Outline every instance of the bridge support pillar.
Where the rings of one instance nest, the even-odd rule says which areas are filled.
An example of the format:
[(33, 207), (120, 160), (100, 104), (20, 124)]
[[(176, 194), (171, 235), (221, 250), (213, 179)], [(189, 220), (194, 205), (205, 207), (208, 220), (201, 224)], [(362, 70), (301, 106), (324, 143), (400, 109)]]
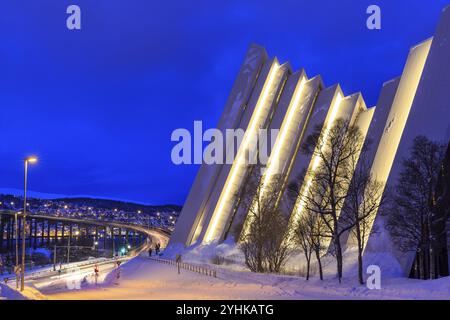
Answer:
[(55, 225), (55, 244), (59, 244), (60, 243), (59, 230), (59, 222), (56, 222)]
[(114, 227), (111, 227), (111, 233), (112, 249), (112, 255), (114, 258), (115, 254), (115, 236)]
[[(18, 218), (17, 221), (17, 238), (16, 240), (19, 244), (19, 248), (20, 248), (22, 232), (22, 225), (21, 220), (23, 219)], [(20, 252), (20, 249), (19, 250)]]
[(3, 249), (3, 245), (4, 229), (4, 219), (3, 215), (0, 215), (0, 251), (4, 250)]
[(49, 246), (51, 246), (50, 239), (50, 231), (51, 233), (50, 226), (51, 228), (50, 223), (50, 222), (51, 221), (47, 220), (47, 246), (51, 247)]
[(33, 242), (33, 248), (36, 249), (37, 245), (37, 230), (38, 224), (36, 219), (34, 219), (34, 225)]
[(40, 246), (43, 247), (44, 245), (44, 236), (45, 226), (45, 222), (43, 221), (41, 221), (41, 235), (40, 233), (41, 237)]
[(30, 247), (32, 246), (33, 232), (33, 219), (30, 217), (28, 221), (29, 229), (28, 242), (28, 246)]
[(14, 231), (13, 221), (14, 221), (12, 217), (10, 217), (8, 222), (8, 226), (6, 228), (8, 231), (7, 238), (8, 236), (8, 247), (7, 245), (8, 250), (11, 250), (12, 246), (12, 242)]
[(68, 245), (70, 246), (72, 241), (73, 231), (73, 224), (70, 224), (69, 227), (69, 236)]
[(108, 236), (106, 227), (102, 230), (104, 230), (103, 235), (103, 249), (106, 249), (107, 245), (106, 246)]

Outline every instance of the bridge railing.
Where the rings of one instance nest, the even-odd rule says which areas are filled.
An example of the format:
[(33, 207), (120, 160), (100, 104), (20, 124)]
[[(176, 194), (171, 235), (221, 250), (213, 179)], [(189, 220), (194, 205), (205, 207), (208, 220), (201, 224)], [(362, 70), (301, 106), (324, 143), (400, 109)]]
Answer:
[[(27, 217), (28, 219), (32, 218), (65, 221), (71, 221), (71, 219), (73, 223), (82, 223), (96, 225), (104, 224), (109, 225), (117, 225), (117, 227), (131, 228), (138, 232), (147, 233), (147, 231), (155, 231), (160, 232), (167, 236), (171, 236), (171, 231), (167, 229), (161, 227), (141, 225), (133, 222), (129, 222), (110, 220), (97, 220), (81, 218), (68, 217), (62, 216), (48, 215), (43, 213), (37, 212), (29, 212)], [(14, 215), (18, 211), (8, 210), (0, 210), (0, 214)], [(22, 213), (18, 212), (18, 216), (21, 217)]]
[(182, 269), (193, 272), (199, 273), (199, 274), (212, 277), (217, 278), (217, 271), (214, 269), (187, 263), (183, 262), (178, 262), (175, 260), (168, 259), (164, 259), (157, 257), (148, 257), (148, 259), (155, 261), (159, 263), (170, 265), (172, 265), (178, 268), (178, 269)]

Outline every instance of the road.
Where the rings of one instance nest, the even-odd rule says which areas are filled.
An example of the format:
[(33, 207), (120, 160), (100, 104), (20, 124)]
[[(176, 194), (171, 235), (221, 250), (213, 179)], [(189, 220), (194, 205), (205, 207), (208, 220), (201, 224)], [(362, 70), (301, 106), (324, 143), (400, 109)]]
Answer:
[(109, 262), (98, 265), (99, 271), (99, 275), (95, 276), (94, 270), (95, 264), (92, 264), (70, 269), (66, 273), (58, 274), (53, 273), (49, 275), (30, 280), (26, 282), (27, 286), (32, 286), (38, 290), (43, 294), (60, 292), (64, 291), (84, 288), (91, 285), (104, 282), (106, 275), (118, 267), (115, 261), (111, 261)]

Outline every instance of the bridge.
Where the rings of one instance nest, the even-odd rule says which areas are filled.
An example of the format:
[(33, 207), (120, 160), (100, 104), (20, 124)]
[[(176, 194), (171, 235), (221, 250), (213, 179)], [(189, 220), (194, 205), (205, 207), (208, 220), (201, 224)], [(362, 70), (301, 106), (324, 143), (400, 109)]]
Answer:
[[(26, 241), (27, 248), (48, 247), (52, 248), (61, 247), (73, 248), (80, 247), (91, 247), (100, 250), (111, 250), (113, 257), (120, 247), (129, 249), (138, 247), (148, 239), (155, 243), (160, 243), (161, 247), (166, 247), (170, 234), (170, 232), (162, 228), (150, 227), (134, 224), (111, 221), (97, 220), (45, 215), (46, 214), (32, 213), (26, 215), (27, 225), (25, 240), (22, 237), (23, 215), (21, 212), (9, 211), (0, 211), (0, 252), (6, 252), (13, 253), (16, 242), (21, 245), (22, 241)], [(68, 250), (68, 257), (71, 255)]]

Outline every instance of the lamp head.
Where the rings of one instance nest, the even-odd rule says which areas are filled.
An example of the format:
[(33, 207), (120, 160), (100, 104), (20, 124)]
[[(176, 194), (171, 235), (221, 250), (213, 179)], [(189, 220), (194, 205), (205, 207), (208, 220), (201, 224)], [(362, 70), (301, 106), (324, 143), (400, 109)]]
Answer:
[(27, 157), (25, 160), (26, 162), (31, 163), (32, 163), (32, 164), (37, 162), (38, 160), (38, 158), (34, 156), (29, 156), (31, 157)]

